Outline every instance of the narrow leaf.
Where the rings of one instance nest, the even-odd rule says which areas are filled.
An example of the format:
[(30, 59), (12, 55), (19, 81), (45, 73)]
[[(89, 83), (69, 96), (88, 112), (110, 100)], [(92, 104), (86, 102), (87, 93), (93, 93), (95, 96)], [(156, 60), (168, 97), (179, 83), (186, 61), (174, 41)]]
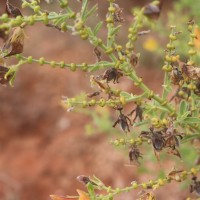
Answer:
[(111, 32), (110, 31), (110, 35), (114, 36), (112, 35), (114, 35), (120, 30), (121, 26), (121, 25), (116, 26), (118, 27), (113, 28)]
[(95, 5), (85, 14), (84, 18), (86, 19), (90, 16), (97, 11), (98, 7), (97, 4)]
[(101, 20), (95, 27), (93, 32), (95, 36), (97, 35), (103, 24), (103, 22)]
[(200, 118), (192, 117), (188, 117), (183, 120), (184, 122), (185, 123), (190, 123), (188, 124), (193, 123), (200, 123)]
[(187, 111), (187, 106), (188, 108), (187, 103), (185, 100), (182, 100), (180, 104), (180, 112), (179, 112), (181, 116)]

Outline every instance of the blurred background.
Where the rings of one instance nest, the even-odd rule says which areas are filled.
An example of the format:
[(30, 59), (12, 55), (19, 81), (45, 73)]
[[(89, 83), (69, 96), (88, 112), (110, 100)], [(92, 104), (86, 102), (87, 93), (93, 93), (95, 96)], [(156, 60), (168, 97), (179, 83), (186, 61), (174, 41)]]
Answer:
[[(88, 93), (92, 91), (89, 80), (90, 75), (80, 71), (73, 73), (66, 69), (53, 69), (48, 66), (40, 66), (36, 64), (22, 66), (17, 75), (13, 88), (0, 85), (0, 199), (5, 200), (49, 200), (49, 194), (76, 195), (76, 188), (84, 190), (84, 186), (76, 180), (77, 175), (97, 176), (106, 184), (115, 187), (126, 187), (134, 180), (139, 182), (146, 181), (158, 177), (158, 171), (160, 176), (171, 170), (177, 160), (176, 158), (168, 159), (162, 159), (159, 164), (152, 153), (143, 156), (142, 167), (126, 166), (129, 162), (127, 149), (117, 149), (109, 143), (111, 138), (115, 138), (119, 131), (112, 128), (112, 124), (116, 117), (109, 114), (109, 109), (100, 110), (96, 109), (96, 115), (80, 112), (68, 112), (60, 106), (61, 96), (72, 97), (84, 91)], [(187, 20), (194, 18), (198, 25), (200, 0), (169, 0), (164, 2), (160, 18), (156, 21), (152, 22), (150, 34), (141, 37), (136, 44), (136, 52), (142, 53), (137, 71), (143, 77), (144, 81), (150, 88), (159, 93), (161, 89), (163, 74), (161, 70), (163, 63), (164, 48), (167, 42), (167, 38), (170, 31), (170, 25), (177, 25), (177, 29), (183, 31), (182, 38), (186, 41)], [(44, 57), (49, 60), (79, 63), (85, 62), (94, 63), (96, 59), (93, 53), (93, 48), (87, 41), (83, 41), (77, 36), (72, 36), (68, 33), (61, 33), (55, 29), (45, 27), (42, 23), (25, 29), (26, 35), (24, 50), (24, 55), (31, 55), (35, 58)], [(139, 0), (118, 0), (117, 2), (122, 8), (125, 21), (124, 27), (118, 36), (118, 41), (122, 44), (126, 43), (127, 28), (132, 18), (131, 9), (141, 7), (151, 1)], [(188, 185), (173, 183), (156, 191), (157, 199), (179, 200), (186, 199), (189, 193)], [(96, 0), (99, 5), (98, 15), (95, 20), (105, 20), (108, 1)], [(133, 93), (138, 92), (129, 81), (123, 79), (120, 88)], [(137, 190), (117, 198), (129, 200), (135, 199), (138, 194)], [(42, 1), (43, 8), (49, 11), (54, 10), (59, 11), (57, 3), (49, 5)], [(187, 44), (180, 44), (181, 48), (177, 50), (184, 60), (187, 50)], [(184, 161), (191, 165), (195, 158), (192, 153)], [(5, 0), (0, 0), (0, 12), (3, 13), (5, 6)], [(10, 0), (13, 5), (20, 7), (20, 1)], [(30, 9), (21, 10), (23, 14), (31, 14)], [(70, 0), (78, 10), (80, 3)], [(106, 34), (105, 26), (101, 33)], [(186, 146), (182, 151), (188, 153)]]

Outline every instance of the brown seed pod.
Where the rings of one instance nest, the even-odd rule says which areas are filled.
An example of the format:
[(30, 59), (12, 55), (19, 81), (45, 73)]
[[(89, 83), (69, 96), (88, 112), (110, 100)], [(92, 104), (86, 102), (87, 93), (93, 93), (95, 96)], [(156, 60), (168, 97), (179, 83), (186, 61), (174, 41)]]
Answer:
[(138, 58), (137, 54), (133, 52), (130, 58), (130, 64), (135, 68), (138, 62)]
[(10, 80), (12, 77), (12, 75), (8, 76), (6, 80), (5, 78), (5, 74), (9, 71), (9, 68), (2, 66), (0, 66), (0, 84), (4, 85), (8, 84)]
[(103, 75), (103, 80), (106, 80), (107, 83), (113, 80), (113, 83), (119, 83), (119, 78), (123, 76), (123, 74), (120, 70), (113, 68), (109, 68), (111, 69), (106, 70)]
[(101, 60), (101, 52), (100, 51), (96, 46), (93, 51), (94, 51), (94, 53), (96, 56), (98, 62), (102, 61)]
[(191, 80), (196, 80), (200, 81), (200, 68), (192, 66), (182, 62), (179, 62), (180, 67), (182, 71), (182, 74), (186, 77)]
[(197, 81), (195, 85), (196, 87), (196, 89), (194, 91), (195, 94), (199, 96), (200, 96), (200, 81)]
[(5, 44), (4, 43), (3, 51), (5, 52), (5, 56), (3, 57), (8, 57), (13, 55), (22, 53), (23, 52), (24, 40), (25, 36), (24, 31), (21, 27), (17, 27), (13, 29), (13, 31), (10, 36), (7, 40)]
[(120, 109), (118, 109), (120, 113), (117, 120), (116, 121), (113, 125), (114, 128), (117, 124), (119, 124), (121, 128), (125, 133), (130, 132), (130, 130), (129, 126), (133, 126), (132, 125), (130, 118), (123, 114), (122, 112), (122, 108)]
[(86, 185), (89, 183), (93, 184), (91, 185), (96, 185), (96, 183), (94, 183), (94, 182), (90, 180), (90, 178), (84, 175), (81, 175), (76, 178), (76, 179)]
[(142, 131), (140, 135), (140, 137), (142, 137), (150, 139), (153, 146), (155, 150), (155, 151), (160, 152), (158, 151), (162, 151), (165, 146), (165, 139), (161, 131), (154, 131), (154, 129), (152, 128), (150, 128), (150, 131)]
[(195, 192), (197, 196), (200, 196), (200, 181), (197, 181), (197, 177), (195, 175), (192, 179), (193, 182), (190, 186), (190, 193)]
[(182, 179), (181, 174), (183, 171), (184, 170), (176, 170), (174, 169), (170, 172), (169, 172), (168, 176), (169, 178), (178, 182), (181, 182)]
[(171, 82), (175, 85), (179, 85), (180, 81), (184, 79), (183, 78), (181, 71), (176, 67), (174, 65), (170, 75)]
[(96, 96), (100, 95), (100, 91), (97, 91), (89, 94), (87, 94), (87, 97), (91, 98)]
[(163, 0), (161, 0), (159, 4), (157, 5), (151, 4), (153, 3), (147, 4), (144, 8), (144, 15), (145, 15), (149, 18), (154, 19), (158, 19), (160, 15), (161, 10), (163, 2)]
[(8, 0), (7, 0), (6, 5), (6, 13), (11, 17), (17, 18), (15, 17), (19, 16), (23, 16), (20, 10), (18, 9), (20, 8), (15, 7), (11, 4), (10, 4)]
[(113, 17), (115, 22), (123, 23), (124, 21), (123, 14), (122, 16), (123, 8), (120, 8), (118, 4), (115, 3), (113, 4), (115, 8), (115, 13), (114, 11)]
[(140, 165), (140, 164), (139, 160), (138, 162), (139, 158), (142, 158), (142, 155), (137, 147), (133, 146), (135, 147), (132, 147), (129, 151), (129, 157), (130, 163), (137, 164), (135, 165)]
[(140, 122), (143, 120), (143, 111), (141, 107), (142, 106), (137, 105), (136, 108), (129, 113), (128, 116), (132, 116), (135, 111), (135, 116), (133, 120), (134, 123), (137, 118), (138, 118)]

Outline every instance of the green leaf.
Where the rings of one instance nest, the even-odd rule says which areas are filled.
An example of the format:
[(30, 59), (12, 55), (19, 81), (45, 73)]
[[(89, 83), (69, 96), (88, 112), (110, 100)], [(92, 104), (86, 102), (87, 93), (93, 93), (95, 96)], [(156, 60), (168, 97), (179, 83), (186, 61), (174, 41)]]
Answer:
[(156, 106), (156, 109), (162, 110), (163, 111), (168, 112), (168, 108), (167, 110), (164, 106)]
[(184, 100), (182, 100), (180, 104), (180, 107), (179, 112), (180, 116), (184, 115), (186, 112), (188, 108), (187, 102)]
[(116, 27), (111, 30), (110, 35), (113, 36), (114, 35), (120, 30), (121, 26), (122, 25), (120, 25)]
[(93, 32), (95, 36), (97, 35), (103, 24), (103, 22), (101, 20), (95, 27)]
[(196, 138), (200, 138), (200, 134), (194, 134), (186, 136), (181, 140), (181, 143), (185, 143)]
[(182, 121), (185, 123), (191, 124), (192, 123), (200, 123), (200, 118), (192, 117), (187, 117)]
[(125, 97), (125, 99), (129, 99), (133, 97), (133, 96), (132, 92), (131, 94), (127, 92), (123, 91), (120, 93), (120, 96)]
[(134, 127), (136, 127), (144, 125), (149, 123), (149, 120), (142, 120), (144, 121), (134, 123), (133, 126)]
[(97, 11), (98, 7), (97, 4), (95, 5), (84, 15), (84, 19), (86, 19), (90, 16)]
[(133, 93), (127, 93), (129, 92), (122, 91), (120, 94), (120, 96), (124, 97), (126, 100), (127, 101), (131, 101), (129, 100), (133, 101), (134, 99), (137, 100), (139, 98), (141, 98), (136, 95), (131, 94)]

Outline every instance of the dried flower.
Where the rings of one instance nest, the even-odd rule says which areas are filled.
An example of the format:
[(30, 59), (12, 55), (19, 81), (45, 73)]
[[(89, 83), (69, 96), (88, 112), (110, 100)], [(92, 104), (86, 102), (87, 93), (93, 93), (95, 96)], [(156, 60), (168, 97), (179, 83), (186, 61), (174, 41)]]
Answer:
[(8, 57), (13, 55), (22, 53), (23, 52), (24, 40), (25, 36), (24, 31), (22, 28), (18, 27), (17, 27), (13, 29), (13, 33), (11, 35), (7, 40), (3, 48), (3, 52), (4, 51), (6, 55), (3, 57)]
[(10, 16), (16, 18), (18, 16), (23, 16), (20, 10), (18, 9), (20, 8), (15, 7), (11, 4), (10, 4), (8, 0), (7, 0), (6, 5), (6, 13)]

